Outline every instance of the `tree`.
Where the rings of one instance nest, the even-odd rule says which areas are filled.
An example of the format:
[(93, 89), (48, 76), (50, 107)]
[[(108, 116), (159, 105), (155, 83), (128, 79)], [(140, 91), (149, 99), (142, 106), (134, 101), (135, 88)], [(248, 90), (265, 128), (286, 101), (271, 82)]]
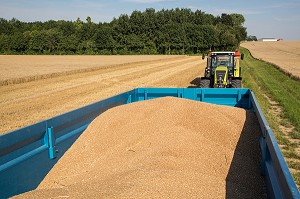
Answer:
[(56, 29), (52, 29), (44, 31), (45, 37), (45, 43), (44, 50), (46, 50), (50, 52), (57, 51), (59, 47), (59, 44), (62, 39), (62, 34)]
[(110, 26), (106, 25), (101, 25), (96, 31), (93, 37), (93, 39), (95, 42), (96, 48), (98, 48), (100, 50), (104, 50), (106, 49), (111, 51), (112, 54), (115, 48), (116, 44), (115, 43), (115, 39), (114, 41), (112, 33), (112, 29)]
[(96, 45), (94, 41), (92, 40), (86, 40), (82, 42), (81, 42), (79, 46), (79, 51), (84, 54), (95, 54), (96, 49)]
[(78, 39), (77, 35), (73, 34), (71, 35), (62, 37), (59, 44), (59, 48), (58, 48), (60, 52), (64, 52), (68, 54), (71, 53), (73, 54), (77, 52), (78, 49), (79, 51), (79, 49), (78, 45), (79, 47), (80, 42), (79, 37)]
[(233, 14), (228, 15), (230, 16), (232, 20), (233, 26), (240, 26), (244, 24), (245, 20), (244, 16), (240, 14), (233, 13)]
[(10, 39), (8, 35), (4, 34), (0, 34), (0, 52), (5, 53), (7, 53), (11, 50), (10, 45)]
[(45, 35), (45, 31), (39, 31), (35, 30), (30, 33), (29, 50), (31, 50), (37, 53), (42, 53), (45, 48), (45, 42), (46, 44)]
[(131, 52), (139, 52), (143, 49), (144, 45), (145, 41), (144, 43), (145, 38), (144, 35), (141, 35), (131, 34), (126, 36), (126, 45)]
[(10, 46), (11, 50), (15, 51), (16, 52), (23, 53), (27, 51), (29, 47), (29, 45), (30, 37), (29, 32), (19, 33), (21, 32), (15, 32), (10, 38)]
[(257, 37), (255, 36), (250, 35), (248, 36), (247, 36), (246, 40), (249, 41), (257, 41)]
[(92, 23), (91, 17), (88, 16), (86, 19), (86, 22), (90, 24)]
[(230, 28), (227, 26), (223, 24), (219, 24), (218, 26), (219, 36), (219, 44), (218, 49), (223, 50), (229, 50), (235, 48), (235, 47), (238, 43), (234, 33), (232, 27)]
[[(73, 22), (69, 21), (65, 21), (62, 20), (58, 21), (57, 22), (57, 29), (63, 34), (61, 35), (68, 36), (69, 36), (76, 33), (76, 26)], [(79, 25), (80, 27), (80, 23), (79, 21)]]

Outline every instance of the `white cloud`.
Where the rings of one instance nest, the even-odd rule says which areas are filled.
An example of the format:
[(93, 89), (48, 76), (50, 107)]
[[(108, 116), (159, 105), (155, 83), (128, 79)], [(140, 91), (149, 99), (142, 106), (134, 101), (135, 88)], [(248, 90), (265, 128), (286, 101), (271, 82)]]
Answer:
[(284, 2), (280, 3), (274, 4), (268, 7), (271, 8), (281, 8), (279, 9), (286, 8), (293, 8), (298, 7), (300, 6), (300, 2)]
[(102, 9), (108, 6), (108, 4), (107, 3), (97, 2), (92, 1), (80, 0), (76, 0), (69, 6), (72, 7), (82, 8), (97, 9)]
[(203, 10), (199, 8), (200, 7), (194, 6), (188, 6), (186, 7), (194, 11), (195, 10)]
[(83, 4), (84, 0), (77, 0), (70, 4), (64, 3), (57, 6), (52, 2), (42, 2), (37, 6), (25, 5), (27, 6), (13, 5), (10, 4), (1, 6), (0, 9), (1, 17), (6, 19), (10, 19), (14, 17), (22, 21), (32, 22), (35, 21), (62, 20), (66, 20), (75, 21), (79, 16), (84, 22), (87, 16), (91, 17), (93, 22), (106, 21), (111, 21), (113, 17), (105, 10), (107, 5), (103, 4), (90, 2)]
[(176, 1), (174, 0), (126, 0), (124, 1), (136, 3), (147, 4), (156, 3), (161, 2), (165, 2)]
[(261, 12), (257, 11), (246, 10), (232, 9), (217, 9), (219, 8), (215, 9), (212, 10), (213, 14), (215, 14), (219, 15), (223, 13), (229, 14), (234, 13), (246, 15), (254, 15), (261, 14)]
[(279, 22), (299, 22), (300, 20), (300, 16), (294, 16), (290, 17), (276, 17), (273, 19)]
[(194, 11), (196, 10), (200, 10), (206, 13), (216, 15), (221, 15), (223, 13), (230, 14), (234, 13), (246, 15), (255, 15), (262, 14), (262, 12), (258, 11), (245, 10), (239, 9), (232, 9), (216, 8), (213, 9), (206, 7), (189, 6), (187, 7)]

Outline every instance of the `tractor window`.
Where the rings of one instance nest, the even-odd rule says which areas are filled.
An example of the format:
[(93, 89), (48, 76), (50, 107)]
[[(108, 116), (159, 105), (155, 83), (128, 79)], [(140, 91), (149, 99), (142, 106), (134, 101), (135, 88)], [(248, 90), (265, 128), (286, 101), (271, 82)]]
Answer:
[(218, 65), (218, 61), (216, 56), (215, 56), (213, 57), (212, 58), (212, 67), (217, 67)]
[(218, 66), (222, 66), (231, 67), (233, 66), (234, 59), (233, 61), (233, 56), (227, 55), (215, 55), (217, 56), (213, 56), (212, 59), (212, 67), (214, 67), (214, 68)]

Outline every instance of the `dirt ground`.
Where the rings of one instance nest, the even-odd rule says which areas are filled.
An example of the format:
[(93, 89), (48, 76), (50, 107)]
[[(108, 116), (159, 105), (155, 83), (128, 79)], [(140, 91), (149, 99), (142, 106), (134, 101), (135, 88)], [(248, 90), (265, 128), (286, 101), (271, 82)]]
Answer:
[(264, 60), (268, 62), (272, 63), (278, 66), (281, 70), (295, 78), (300, 80), (300, 41), (279, 41), (275, 42), (246, 42), (241, 44), (241, 46), (246, 48), (250, 50), (251, 53), (255, 58)]
[[(200, 57), (194, 56), (125, 56), (125, 61), (119, 63), (115, 60), (122, 56), (113, 57), (109, 56), (112, 61), (111, 64), (108, 63), (102, 67), (98, 67), (101, 56), (97, 56), (93, 61), (93, 56), (75, 56), (74, 60), (69, 61), (71, 56), (53, 56), (51, 61), (49, 55), (46, 60), (43, 56), (11, 56), (0, 56), (0, 59), (11, 59), (15, 64), (14, 72), (22, 77), (26, 78), (32, 68), (36, 69), (32, 76), (36, 75), (36, 79), (32, 79), (28, 82), (10, 82), (10, 84), (0, 86), (0, 135), (8, 132), (63, 113), (122, 92), (138, 87), (184, 87), (195, 86), (192, 82), (204, 74), (205, 63)], [(57, 57), (64, 63), (61, 71), (55, 68), (49, 72), (48, 69), (57, 63)], [(46, 64), (41, 67), (33, 60), (44, 59)], [(0, 66), (1, 74), (10, 74)], [(47, 75), (43, 78), (38, 77), (43, 73)], [(74, 68), (70, 67), (73, 63), (78, 63)], [(67, 73), (64, 72), (73, 70), (73, 72)], [(16, 78), (11, 75), (10, 79)], [(88, 70), (78, 70), (83, 68)], [(55, 74), (47, 76), (51, 73)], [(107, 60), (102, 62), (108, 62)]]

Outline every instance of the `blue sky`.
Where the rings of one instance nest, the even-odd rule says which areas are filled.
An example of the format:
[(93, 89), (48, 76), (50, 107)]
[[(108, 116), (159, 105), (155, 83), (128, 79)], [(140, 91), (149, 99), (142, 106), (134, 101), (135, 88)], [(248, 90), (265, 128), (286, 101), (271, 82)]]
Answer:
[(62, 19), (75, 21), (79, 17), (84, 21), (88, 15), (91, 17), (93, 22), (110, 22), (113, 18), (123, 14), (129, 14), (135, 10), (143, 11), (147, 8), (153, 8), (157, 11), (162, 9), (183, 8), (189, 8), (194, 11), (197, 9), (216, 16), (222, 13), (238, 13), (243, 14), (246, 19), (245, 25), (247, 28), (248, 35), (254, 35), (259, 38), (268, 37), (282, 38), (286, 40), (300, 40), (300, 0), (253, 0), (249, 1), (237, 0), (184, 0), (117, 0), (113, 1), (95, 0), (0, 0), (0, 18), (10, 19), (14, 17), (22, 21), (46, 21), (51, 19), (56, 20)]

